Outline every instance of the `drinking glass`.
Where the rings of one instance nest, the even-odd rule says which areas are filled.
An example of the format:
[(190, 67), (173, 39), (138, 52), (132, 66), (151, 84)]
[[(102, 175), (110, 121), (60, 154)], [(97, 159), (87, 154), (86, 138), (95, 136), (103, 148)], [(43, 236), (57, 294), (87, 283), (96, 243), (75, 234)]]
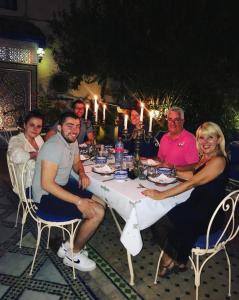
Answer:
[(154, 177), (156, 176), (156, 172), (155, 168), (150, 166), (150, 167), (147, 168), (147, 176)]

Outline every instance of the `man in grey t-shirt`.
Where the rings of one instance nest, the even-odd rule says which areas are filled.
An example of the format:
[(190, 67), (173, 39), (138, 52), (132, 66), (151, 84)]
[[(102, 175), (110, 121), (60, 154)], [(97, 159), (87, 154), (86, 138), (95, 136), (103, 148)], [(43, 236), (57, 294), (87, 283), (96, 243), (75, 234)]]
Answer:
[[(64, 242), (58, 251), (58, 256), (63, 258), (63, 263), (71, 267), (74, 263), (74, 267), (82, 271), (92, 271), (96, 266), (94, 261), (88, 258), (87, 254), (83, 247), (87, 241), (95, 231), (101, 222), (104, 216), (104, 207), (98, 203), (99, 199), (91, 193), (85, 189), (90, 183), (80, 159), (78, 144), (76, 140), (80, 130), (80, 119), (72, 112), (66, 112), (60, 118), (58, 128), (58, 133), (51, 138), (44, 144), (39, 153), (37, 158), (35, 172), (32, 185), (33, 191), (33, 197), (34, 201), (39, 203), (38, 208), (38, 215), (49, 219), (53, 216), (66, 220), (81, 218), (83, 219), (75, 236), (74, 247), (74, 259), (71, 258), (69, 247), (69, 242)], [(77, 182), (69, 179), (70, 173), (72, 169), (79, 174), (81, 185), (83, 189), (79, 189)]]
[[(80, 99), (77, 100), (72, 103), (72, 109), (75, 114), (79, 117), (80, 121), (80, 132), (77, 138), (78, 144), (86, 143), (88, 144), (92, 144), (94, 139), (92, 124), (91, 124), (90, 120), (84, 120), (83, 115), (84, 117), (85, 109), (85, 103)], [(52, 136), (57, 133), (57, 131), (58, 121), (47, 133), (45, 137), (45, 141), (49, 139)]]

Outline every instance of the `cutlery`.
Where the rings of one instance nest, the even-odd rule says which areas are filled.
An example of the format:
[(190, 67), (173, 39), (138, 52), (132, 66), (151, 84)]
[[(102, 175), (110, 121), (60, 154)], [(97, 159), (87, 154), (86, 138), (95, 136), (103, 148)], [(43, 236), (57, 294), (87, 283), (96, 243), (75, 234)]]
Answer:
[(140, 183), (138, 184), (140, 185), (136, 188), (148, 188), (146, 187)]
[(114, 177), (112, 178), (106, 179), (101, 182), (105, 182), (110, 181), (114, 179)]

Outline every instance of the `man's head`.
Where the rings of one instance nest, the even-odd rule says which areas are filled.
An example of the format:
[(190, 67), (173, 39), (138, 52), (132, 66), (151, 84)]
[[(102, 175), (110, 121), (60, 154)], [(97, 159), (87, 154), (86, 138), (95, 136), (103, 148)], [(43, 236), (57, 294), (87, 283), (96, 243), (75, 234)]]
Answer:
[(74, 101), (72, 105), (73, 112), (80, 118), (82, 118), (85, 112), (85, 104), (83, 100), (84, 99), (79, 99), (75, 101)]
[(74, 143), (76, 140), (80, 132), (80, 120), (78, 116), (75, 113), (71, 112), (65, 112), (60, 116), (58, 128), (61, 134), (68, 143)]
[(179, 134), (183, 130), (184, 120), (184, 111), (180, 108), (175, 106), (170, 108), (167, 115), (168, 126), (168, 130), (171, 135), (175, 136)]

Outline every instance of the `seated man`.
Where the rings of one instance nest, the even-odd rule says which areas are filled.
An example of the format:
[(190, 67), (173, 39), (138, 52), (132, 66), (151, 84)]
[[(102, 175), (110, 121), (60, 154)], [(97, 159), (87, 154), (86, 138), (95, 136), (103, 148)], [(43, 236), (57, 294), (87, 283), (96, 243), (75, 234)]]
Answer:
[[(72, 261), (68, 242), (62, 245), (57, 254), (63, 258), (63, 263), (71, 267), (74, 262), (75, 268), (84, 271), (90, 271), (96, 268), (95, 262), (87, 257), (87, 253), (83, 248), (85, 244), (93, 234), (101, 222), (104, 216), (104, 210), (103, 206), (96, 202), (98, 199), (88, 191), (84, 190), (89, 184), (89, 179), (86, 175), (80, 160), (78, 145), (76, 140), (80, 130), (80, 119), (72, 112), (67, 112), (62, 114), (59, 120), (58, 133), (51, 138), (44, 144), (39, 153), (37, 159), (35, 172), (33, 180), (33, 195), (34, 201), (38, 203), (39, 210), (46, 215), (52, 215), (60, 217), (65, 217), (70, 219), (79, 218), (83, 218), (75, 237), (74, 246), (74, 260)], [(70, 173), (72, 169), (80, 176), (82, 189), (79, 189), (76, 181), (69, 181)]]
[[(78, 117), (80, 121), (80, 132), (77, 138), (78, 144), (86, 143), (88, 144), (92, 144), (94, 139), (93, 129), (90, 120), (85, 121), (83, 117), (85, 112), (85, 103), (80, 99), (77, 100), (72, 103), (72, 109), (73, 111)], [(47, 133), (45, 137), (45, 141), (49, 139), (49, 138), (57, 133), (57, 127), (58, 123), (56, 123)]]
[(196, 145), (196, 140), (193, 134), (192, 134), (183, 128), (184, 120), (184, 112), (181, 108), (177, 107), (171, 107), (168, 112), (167, 118), (168, 126), (168, 132), (164, 134), (160, 141), (160, 144), (158, 154), (158, 159), (166, 166), (173, 167), (183, 167), (188, 166), (189, 168), (199, 161), (199, 156), (198, 151)]

